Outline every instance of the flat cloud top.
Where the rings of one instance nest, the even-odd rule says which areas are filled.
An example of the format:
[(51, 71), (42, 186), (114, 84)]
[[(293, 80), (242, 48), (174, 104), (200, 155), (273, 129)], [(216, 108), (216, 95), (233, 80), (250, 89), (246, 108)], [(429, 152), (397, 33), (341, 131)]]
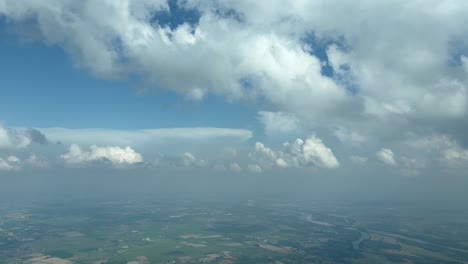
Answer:
[(105, 145), (137, 145), (157, 143), (161, 143), (167, 140), (193, 140), (198, 141), (218, 139), (230, 140), (234, 142), (242, 142), (252, 137), (252, 131), (241, 129), (221, 128), (199, 127), (197, 128), (173, 128), (153, 129), (131, 130), (94, 129), (79, 129), (57, 128), (37, 128), (41, 131), (52, 141), (59, 142), (67, 144), (76, 143), (92, 145), (97, 143)]

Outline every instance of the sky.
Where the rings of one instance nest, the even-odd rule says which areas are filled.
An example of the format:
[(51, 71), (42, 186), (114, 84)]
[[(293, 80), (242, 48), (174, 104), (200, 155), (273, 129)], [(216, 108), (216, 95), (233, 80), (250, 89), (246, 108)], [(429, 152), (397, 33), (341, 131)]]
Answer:
[(72, 170), (125, 172), (227, 175), (312, 175), (317, 176), (344, 175), (348, 178), (377, 175), (399, 179), (423, 179), (431, 177), (465, 177), (468, 166), (468, 29), (468, 1), (366, 1), (312, 0), (290, 1), (108, 0), (62, 0), (34, 1), (0, 0), (0, 175), (44, 173), (57, 174)]

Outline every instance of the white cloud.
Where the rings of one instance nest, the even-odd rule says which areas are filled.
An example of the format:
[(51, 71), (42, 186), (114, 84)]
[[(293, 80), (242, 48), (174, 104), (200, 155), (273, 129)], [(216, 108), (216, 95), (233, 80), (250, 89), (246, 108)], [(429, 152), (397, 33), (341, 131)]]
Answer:
[(278, 155), (276, 152), (271, 149), (267, 147), (262, 143), (260, 142), (256, 142), (255, 147), (255, 159), (261, 160), (263, 162), (270, 162), (276, 160), (276, 159)]
[(468, 163), (468, 149), (462, 147), (454, 140), (450, 137), (446, 135), (434, 135), (432, 136), (424, 137), (410, 140), (409, 144), (419, 149), (427, 151), (436, 152), (442, 159), (446, 164), (451, 165), (462, 165)]
[[(289, 133), (300, 127), (333, 133), (344, 144), (362, 145), (373, 140), (372, 144), (393, 147), (389, 140), (406, 137), (400, 131), (447, 131), (453, 142), (462, 142), (461, 138), (466, 139), (468, 89), (466, 44), (468, 39), (468, 3), (464, 1), (363, 1), (357, 4), (352, 1), (203, 1), (197, 0), (177, 1), (184, 8), (196, 8), (201, 17), (196, 24), (183, 23), (172, 28), (165, 24), (159, 24), (153, 15), (163, 11), (169, 11), (166, 1), (145, 0), (141, 1), (68, 1), (0, 0), (0, 12), (12, 26), (24, 23), (38, 31), (35, 35), (47, 44), (61, 47), (71, 54), (76, 64), (89, 70), (98, 77), (110, 79), (136, 75), (143, 80), (145, 89), (164, 87), (192, 100), (201, 100), (208, 94), (225, 96), (229, 100), (256, 99), (274, 112), (258, 112), (267, 133)], [(251, 131), (243, 130), (204, 128), (125, 131), (109, 130), (71, 130), (56, 128), (43, 131), (50, 139), (68, 144), (126, 146), (147, 146), (156, 142), (187, 140), (201, 142), (242, 142), (252, 137)], [(261, 149), (256, 153), (259, 166), (297, 167), (305, 164), (324, 167), (336, 167), (340, 165), (331, 151), (320, 142), (301, 140), (285, 146), (288, 150), (272, 151)], [(468, 154), (463, 146), (440, 146), (443, 159), (460, 163), (466, 160)], [(29, 145), (29, 138), (13, 137), (0, 127), (0, 148), (14, 148)], [(382, 149), (377, 156), (388, 164), (401, 163), (390, 149)], [(375, 155), (372, 151), (363, 155)]]
[(209, 164), (205, 160), (196, 158), (194, 155), (189, 152), (185, 152), (182, 156), (182, 161), (184, 166), (189, 167), (205, 167)]
[(427, 165), (425, 161), (420, 159), (402, 157), (401, 162), (402, 160), (402, 174), (408, 176), (418, 176), (421, 174), (421, 170), (425, 169)]
[(8, 132), (4, 127), (0, 125), (0, 149), (6, 149), (10, 148), (12, 144), (10, 140), (10, 137)]
[(223, 164), (217, 164), (213, 166), (213, 169), (217, 171), (225, 172), (229, 170), (229, 171), (236, 172), (241, 172), (242, 170), (241, 166), (236, 162), (232, 162), (227, 166)]
[(39, 156), (35, 154), (31, 154), (25, 161), (26, 163), (32, 167), (39, 168), (45, 168), (49, 166), (49, 163), (45, 157)]
[(330, 148), (326, 147), (320, 139), (314, 135), (312, 135), (304, 141), (304, 140), (298, 138), (292, 144), (286, 141), (283, 145), (283, 150), (279, 151), (275, 151), (267, 147), (262, 142), (257, 142), (255, 146), (255, 152), (249, 154), (250, 159), (257, 163), (258, 166), (266, 168), (274, 166), (283, 168), (292, 167), (306, 167), (313, 166), (325, 168), (336, 168), (341, 166)]
[(107, 145), (120, 145), (147, 146), (153, 144), (158, 144), (170, 142), (177, 143), (184, 141), (207, 143), (205, 141), (215, 141), (233, 143), (237, 143), (242, 142), (252, 137), (252, 132), (248, 130), (224, 128), (211, 128), (177, 128), (155, 129), (129, 130), (84, 129), (50, 128), (41, 128), (40, 130), (52, 141), (67, 144), (76, 143), (82, 145), (90, 145), (94, 144)]
[(281, 112), (277, 112), (259, 111), (258, 113), (258, 117), (260, 121), (265, 127), (265, 131), (267, 134), (286, 133), (293, 132), (299, 129), (300, 125), (299, 124), (299, 120), (294, 114)]
[[(153, 87), (167, 87), (194, 99), (202, 99), (206, 93), (224, 94), (231, 99), (259, 95), (267, 99), (281, 110), (319, 119), (324, 115), (347, 114), (350, 105), (376, 116), (398, 115), (425, 116), (433, 118), (460, 117), (466, 114), (467, 80), (455, 72), (454, 68), (464, 69), (466, 55), (460, 54), (464, 47), (453, 47), (455, 41), (468, 39), (468, 31), (463, 27), (468, 21), (464, 14), (468, 11), (468, 5), (463, 2), (417, 1), (409, 3), (403, 0), (380, 3), (365, 1), (359, 4), (343, 1), (259, 1), (253, 5), (250, 1), (177, 1), (182, 7), (198, 9), (201, 16), (197, 24), (182, 23), (174, 29), (165, 24), (158, 24), (152, 15), (162, 11), (172, 12), (165, 1), (83, 1), (79, 5), (73, 1), (27, 1), (1, 0), (0, 13), (7, 17), (9, 22), (35, 24), (43, 41), (49, 44), (61, 46), (73, 56), (76, 62), (100, 77), (109, 78), (134, 74), (141, 76)], [(325, 48), (329, 63), (335, 72), (332, 77), (322, 74), (324, 62), (314, 55), (318, 48)], [(352, 96), (348, 91), (350, 84), (341, 80), (351, 78), (359, 93)], [(447, 61), (454, 55), (461, 58), (462, 65), (448, 65)], [(316, 42), (306, 42), (311, 32), (315, 33)], [(455, 102), (457, 106), (441, 108), (437, 106)], [(222, 12), (238, 14), (239, 20), (234, 16), (221, 16)], [(364, 31), (362, 21), (367, 21)], [(429, 38), (427, 31), (433, 32)]]
[(275, 165), (281, 168), (286, 168), (290, 166), (290, 164), (288, 164), (288, 162), (282, 158), (279, 158), (275, 160)]
[(0, 158), (0, 171), (6, 171), (19, 170), (21, 162), (19, 158), (15, 156), (11, 155), (5, 159), (4, 158)]
[[(171, 169), (178, 168), (205, 168), (209, 167), (210, 163), (206, 159), (199, 158), (190, 152), (187, 151), (182, 153), (173, 155), (161, 154), (154, 161), (152, 165), (159, 168), (173, 168)], [(226, 170), (226, 166), (223, 164), (217, 164), (211, 167), (214, 169), (220, 171)]]
[(314, 136), (312, 136), (306, 139), (302, 147), (304, 156), (306, 162), (311, 162), (321, 167), (330, 168), (336, 168), (340, 165), (338, 161), (334, 155), (331, 149), (327, 147), (323, 144), (322, 140)]
[(36, 143), (43, 144), (47, 142), (46, 138), (39, 130), (28, 128), (30, 129), (20, 128), (20, 129), (5, 127), (0, 124), (0, 149), (21, 149), (25, 148), (29, 146), (34, 142)]
[(392, 166), (396, 165), (396, 161), (394, 157), (394, 154), (392, 150), (387, 148), (381, 148), (377, 153), (377, 158), (387, 165), (391, 165)]
[(248, 167), (247, 167), (250, 172), (259, 173), (261, 173), (263, 171), (261, 167), (257, 164), (249, 164)]
[(69, 164), (76, 165), (82, 165), (87, 163), (100, 161), (109, 162), (114, 166), (129, 165), (143, 162), (143, 157), (137, 152), (128, 146), (124, 148), (118, 147), (114, 147), (110, 146), (100, 147), (93, 145), (89, 148), (89, 151), (83, 151), (80, 146), (76, 144), (72, 144), (69, 149), (69, 152), (61, 156), (64, 161)]
[(238, 163), (234, 162), (230, 164), (229, 163), (229, 168), (231, 171), (238, 172), (242, 171), (242, 169)]
[(363, 144), (366, 140), (366, 138), (362, 135), (359, 132), (344, 128), (345, 127), (337, 127), (333, 132), (333, 133), (342, 143), (349, 144), (358, 145)]

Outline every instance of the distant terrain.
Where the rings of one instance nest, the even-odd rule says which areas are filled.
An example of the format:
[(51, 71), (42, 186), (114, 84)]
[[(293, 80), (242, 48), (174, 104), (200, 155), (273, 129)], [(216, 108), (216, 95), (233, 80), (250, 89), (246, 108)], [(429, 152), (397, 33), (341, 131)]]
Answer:
[(177, 200), (142, 201), (108, 201), (80, 200), (18, 205), (12, 206), (7, 203), (2, 204), (0, 214), (0, 263), (58, 264), (81, 263), (107, 264), (126, 263), (134, 264), (157, 263), (250, 263), (254, 264), (315, 263), (468, 263), (468, 223), (461, 221), (445, 221), (443, 215), (439, 217), (427, 217), (404, 207), (396, 208), (373, 205), (308, 202), (261, 200), (225, 201), (207, 201), (183, 199)]

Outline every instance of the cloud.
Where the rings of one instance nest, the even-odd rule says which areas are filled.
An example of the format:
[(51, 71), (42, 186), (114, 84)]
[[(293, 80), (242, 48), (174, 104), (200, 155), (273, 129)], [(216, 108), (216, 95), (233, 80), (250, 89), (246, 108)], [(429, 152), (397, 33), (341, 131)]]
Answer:
[(350, 158), (353, 163), (356, 164), (364, 164), (368, 162), (368, 158), (366, 157), (354, 155), (353, 154)]
[(228, 171), (237, 172), (241, 172), (242, 170), (241, 166), (236, 162), (232, 162), (227, 166), (223, 164), (217, 164), (212, 168), (216, 171), (224, 172)]
[(117, 145), (148, 146), (148, 144), (158, 144), (172, 142), (171, 143), (185, 141), (193, 142), (220, 141), (230, 143), (240, 143), (252, 137), (252, 131), (241, 129), (219, 128), (208, 128), (176, 128), (154, 129), (130, 130), (84, 129), (50, 128), (41, 128), (40, 130), (52, 141), (68, 144), (76, 143), (82, 145), (90, 145), (94, 144), (107, 145)]
[(410, 158), (403, 157), (401, 160), (402, 160), (403, 167), (402, 170), (402, 174), (408, 176), (418, 176), (421, 174), (421, 170), (425, 169), (427, 165), (425, 161), (420, 159)]
[(8, 128), (0, 125), (0, 149), (20, 149), (28, 147), (31, 143), (46, 144), (47, 140), (44, 134), (39, 131), (35, 129), (22, 129)]
[(40, 144), (45, 144), (47, 143), (47, 139), (45, 135), (41, 132), (39, 130), (32, 128), (30, 128), (26, 130), (25, 133), (30, 138), (32, 142)]
[(114, 147), (110, 146), (100, 147), (93, 145), (89, 148), (89, 151), (82, 150), (80, 146), (76, 144), (72, 144), (69, 149), (68, 153), (60, 156), (67, 164), (74, 165), (84, 165), (95, 162), (109, 162), (111, 165), (116, 166), (128, 165), (142, 163), (143, 159), (142, 155), (137, 152), (128, 146), (124, 148), (118, 147)]
[(263, 171), (261, 167), (257, 164), (249, 164), (248, 166), (248, 170), (251, 172), (257, 173), (261, 173)]
[(4, 127), (0, 125), (0, 149), (5, 149), (10, 148), (12, 144), (10, 140), (10, 136), (8, 132)]
[(11, 155), (5, 159), (4, 158), (0, 158), (0, 171), (8, 171), (19, 170), (21, 162), (19, 158), (15, 156)]
[(288, 133), (293, 132), (299, 129), (300, 125), (300, 121), (294, 114), (281, 112), (277, 112), (259, 111), (258, 114), (258, 118), (265, 127), (265, 133), (272, 135), (279, 133)]
[(250, 159), (256, 162), (260, 167), (265, 168), (273, 167), (274, 166), (282, 168), (295, 167), (312, 167), (310, 166), (325, 168), (336, 168), (341, 166), (330, 148), (326, 147), (320, 139), (314, 135), (313, 135), (304, 140), (298, 138), (293, 143), (285, 142), (281, 151), (275, 151), (267, 147), (262, 142), (257, 142), (255, 145), (255, 152), (249, 154)]
[(238, 172), (242, 171), (242, 169), (238, 163), (236, 162), (232, 162), (234, 163), (229, 164), (229, 168), (231, 171)]
[(412, 146), (418, 149), (435, 153), (448, 165), (462, 165), (468, 163), (468, 149), (464, 148), (457, 142), (449, 136), (445, 135), (432, 135), (434, 136), (429, 136), (410, 140), (409, 143)]
[[(437, 153), (448, 163), (464, 163), (468, 154), (462, 144), (468, 143), (468, 56), (468, 28), (468, 4), (463, 1), (409, 1), (400, 0), (380, 2), (362, 0), (358, 5), (352, 1), (213, 1), (188, 0), (169, 6), (166, 1), (145, 0), (141, 1), (68, 1), (0, 0), (0, 14), (10, 28), (27, 26), (30, 32), (47, 45), (60, 47), (70, 54), (75, 64), (104, 79), (128, 78), (142, 80), (139, 92), (167, 89), (191, 100), (201, 100), (210, 94), (224, 96), (228, 101), (243, 100), (258, 102), (258, 108), (272, 110), (258, 112), (257, 117), (264, 126), (266, 134), (294, 132), (297, 127), (334, 135), (344, 145), (369, 147), (359, 152), (372, 157), (376, 146), (389, 146), (379, 151), (378, 158), (387, 164), (404, 164), (403, 159), (394, 157), (391, 149), (398, 150), (399, 157), (418, 158), (410, 156), (410, 146), (399, 148), (392, 143), (406, 139), (407, 132), (423, 138), (433, 133), (445, 133), (452, 143), (427, 151)], [(120, 146), (145, 146), (170, 141), (202, 142), (202, 146), (223, 144), (228, 147), (234, 142), (242, 142), (252, 137), (252, 131), (211, 128), (125, 131), (119, 130), (76, 130), (54, 128), (41, 131), (51, 140), (68, 144)], [(332, 151), (321, 142), (302, 140), (289, 143), (280, 151), (271, 150), (277, 157), (271, 158), (264, 147), (255, 153), (259, 166), (295, 167), (302, 166), (337, 167), (339, 163)], [(0, 149), (23, 148), (32, 142), (31, 136), (14, 134), (0, 127)], [(177, 16), (178, 12), (192, 12), (197, 14), (191, 21)], [(189, 144), (182, 143), (176, 152), (193, 151), (185, 149)], [(174, 19), (170, 23), (160, 18), (161, 13)]]
[[(205, 168), (209, 166), (209, 162), (204, 159), (199, 158), (195, 156), (195, 155), (191, 153), (186, 151), (181, 154), (172, 155), (160, 154), (159, 156), (153, 163), (154, 166), (160, 168)], [(222, 165), (215, 168), (215, 169), (222, 170), (224, 165)]]
[(396, 160), (395, 160), (393, 151), (387, 148), (381, 148), (377, 153), (377, 158), (387, 165), (389, 165), (393, 166), (397, 164)]
[[(468, 20), (464, 15), (468, 9), (464, 2), (423, 2), (391, 1), (381, 4), (365, 1), (359, 4), (341, 1), (260, 2), (253, 4), (249, 1), (180, 1), (170, 10), (167, 1), (83, 1), (79, 4), (72, 1), (53, 1), (49, 2), (1, 0), (0, 12), (11, 25), (26, 24), (33, 27), (47, 44), (60, 46), (70, 53), (76, 63), (102, 78), (115, 78), (133, 75), (141, 76), (151, 89), (155, 87), (166, 87), (194, 99), (202, 99), (206, 93), (220, 94), (232, 98), (260, 96), (277, 106), (280, 110), (320, 119), (325, 113), (328, 117), (351, 116), (355, 118), (365, 116), (353, 114), (362, 111), (374, 116), (403, 115), (414, 117), (442, 118), (448, 116), (461, 118), (466, 112), (467, 80), (458, 72), (465, 68), (464, 40), (468, 38), (468, 30), (461, 30)], [(192, 22), (181, 20), (171, 24), (157, 18), (161, 14), (174, 16), (177, 12), (192, 11), (198, 15)], [(450, 65), (446, 62), (453, 58), (461, 61), (460, 65)], [(324, 74), (322, 70), (328, 66), (332, 69), (331, 74)], [(397, 16), (389, 15), (389, 11), (405, 15)], [(326, 57), (319, 55), (318, 50), (324, 50)], [(364, 28), (361, 21), (371, 21)], [(430, 39), (426, 34), (429, 29), (432, 33)], [(449, 104), (453, 107), (437, 107)], [(362, 20), (355, 20), (357, 14)], [(435, 27), (433, 21), (439, 21)]]
[(360, 145), (364, 143), (365, 143), (366, 139), (364, 136), (359, 133), (360, 132), (350, 130), (343, 127), (338, 127), (333, 131), (333, 135), (337, 137), (342, 143), (353, 145)]
[(185, 152), (182, 156), (182, 162), (184, 166), (189, 167), (203, 167), (207, 166), (207, 162), (204, 160), (196, 158), (194, 155), (188, 152)]
[(45, 168), (49, 167), (49, 163), (46, 158), (43, 157), (35, 154), (33, 154), (29, 156), (25, 161), (28, 165), (34, 168)]

